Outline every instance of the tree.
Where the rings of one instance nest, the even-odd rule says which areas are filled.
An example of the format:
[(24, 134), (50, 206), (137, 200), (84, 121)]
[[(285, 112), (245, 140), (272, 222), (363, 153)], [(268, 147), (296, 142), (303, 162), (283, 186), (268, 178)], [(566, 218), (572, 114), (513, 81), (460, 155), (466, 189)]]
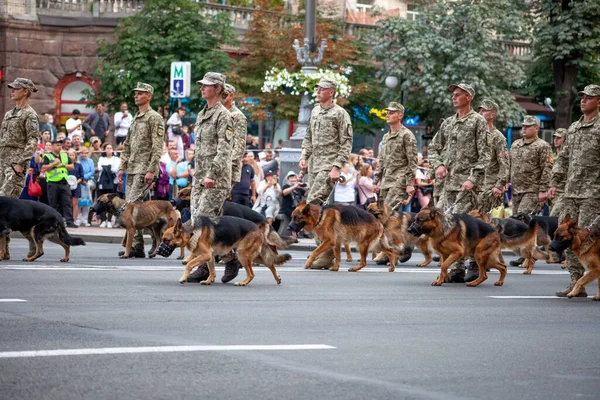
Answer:
[(225, 44), (232, 44), (235, 36), (228, 13), (221, 13), (213, 16), (202, 14), (202, 4), (186, 0), (151, 0), (145, 2), (144, 8), (133, 16), (121, 20), (115, 31), (116, 42), (112, 43), (105, 41), (101, 42), (97, 51), (99, 58), (92, 76), (101, 83), (97, 91), (87, 93), (88, 100), (95, 102), (106, 102), (114, 109), (118, 109), (120, 102), (132, 99), (132, 90), (138, 81), (149, 83), (155, 88), (152, 105), (155, 109), (168, 103), (169, 95), (170, 63), (176, 61), (190, 61), (192, 66), (191, 71), (191, 82), (192, 86), (190, 104), (192, 108), (199, 108), (201, 99), (195, 84), (207, 71), (226, 72), (234, 61), (220, 47)]
[[(553, 76), (553, 87), (556, 100), (556, 116), (555, 127), (560, 128), (566, 128), (571, 124), (573, 108), (577, 94), (578, 89), (583, 89), (582, 85), (598, 82), (598, 62), (600, 55), (600, 2), (585, 0), (532, 0), (535, 15), (534, 36), (534, 53), (537, 59), (538, 65), (546, 65), (548, 70), (551, 65)], [(584, 83), (578, 80), (581, 71), (584, 71), (585, 79), (595, 79)]]
[(436, 126), (441, 119), (450, 116), (454, 111), (447, 87), (451, 83), (468, 82), (476, 89), (475, 105), (488, 96), (499, 104), (501, 110), (497, 120), (499, 126), (519, 123), (523, 110), (516, 102), (510, 91), (522, 82), (523, 68), (520, 62), (509, 54), (507, 48), (497, 38), (516, 40), (527, 38), (527, 21), (521, 10), (525, 9), (521, 0), (498, 0), (492, 1), (458, 0), (451, 2), (436, 0), (423, 2), (418, 9), (420, 13), (415, 21), (398, 18), (387, 18), (380, 23), (374, 34), (373, 58), (381, 63), (380, 80), (390, 75), (398, 77), (400, 81), (399, 89), (405, 100), (408, 114), (417, 114), (430, 126)]

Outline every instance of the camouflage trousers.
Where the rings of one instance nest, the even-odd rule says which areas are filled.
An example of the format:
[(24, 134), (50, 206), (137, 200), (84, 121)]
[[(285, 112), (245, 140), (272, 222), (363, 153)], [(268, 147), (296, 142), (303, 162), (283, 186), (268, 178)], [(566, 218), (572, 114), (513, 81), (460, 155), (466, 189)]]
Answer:
[(492, 188), (485, 190), (479, 195), (478, 200), (478, 206), (479, 210), (486, 213), (502, 205), (503, 203), (502, 197), (497, 199), (492, 193)]
[(329, 171), (321, 171), (316, 173), (309, 173), (308, 180), (309, 190), (307, 196), (307, 202), (310, 202), (314, 200), (319, 200), (323, 204), (327, 203), (329, 198), (335, 187), (335, 183), (331, 182), (328, 177)]
[(469, 191), (448, 191), (444, 190), (439, 202), (439, 208), (445, 211), (449, 209), (451, 213), (458, 214), (468, 213), (477, 207), (477, 193), (471, 190)]
[(514, 214), (521, 213), (529, 215), (533, 215), (537, 214), (540, 210), (542, 206), (539, 201), (538, 197), (538, 193), (524, 193), (520, 194), (513, 194), (512, 201), (512, 213)]
[(197, 216), (218, 216), (222, 215), (223, 203), (229, 195), (231, 189), (206, 189), (199, 185), (194, 184), (192, 188), (191, 206), (190, 209), (192, 213), (192, 217)]
[[(145, 174), (128, 174), (126, 181), (126, 201), (130, 201), (134, 202), (138, 201), (142, 201), (145, 196), (148, 189), (148, 184), (144, 183)], [(132, 251), (144, 251), (143, 230), (136, 230), (135, 233), (132, 245)]]
[(561, 211), (564, 206), (563, 204), (564, 198), (564, 192), (556, 192), (554, 199), (552, 201), (552, 206), (550, 214), (550, 216), (560, 216)]
[(436, 178), (434, 185), (434, 189), (432, 197), (434, 206), (439, 208), (441, 197), (443, 193), (444, 185), (445, 180), (443, 178), (441, 179)]
[(388, 205), (393, 211), (400, 211), (403, 205), (404, 195), (406, 191), (405, 187), (396, 186), (391, 188), (381, 189), (379, 194), (379, 198), (383, 199), (384, 203)]
[(12, 148), (0, 148), (0, 196), (6, 196), (14, 198), (19, 198), (24, 187), (26, 179), (26, 170), (21, 174), (17, 174), (12, 168), (11, 164), (19, 161), (23, 158), (18, 149)]
[[(562, 221), (568, 215), (578, 220), (578, 226), (583, 227), (590, 225), (600, 213), (600, 199), (585, 199), (563, 198), (562, 203), (562, 209), (560, 213), (559, 221)], [(569, 248), (565, 252), (567, 263), (567, 270), (570, 272), (571, 280), (573, 282), (580, 278), (584, 273), (584, 268), (574, 253)]]

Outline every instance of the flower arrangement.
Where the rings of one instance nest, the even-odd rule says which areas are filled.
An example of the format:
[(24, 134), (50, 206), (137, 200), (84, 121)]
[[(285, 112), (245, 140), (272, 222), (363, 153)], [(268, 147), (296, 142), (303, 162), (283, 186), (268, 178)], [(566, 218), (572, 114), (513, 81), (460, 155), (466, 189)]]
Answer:
[(387, 120), (386, 119), (387, 110), (383, 109), (380, 110), (375, 108), (371, 108), (369, 115), (374, 115), (379, 118), (383, 120)]
[(337, 87), (336, 91), (337, 97), (347, 98), (351, 93), (351, 87), (348, 82), (348, 78), (342, 74), (328, 70), (319, 69), (315, 74), (306, 75), (301, 72), (291, 73), (285, 69), (273, 68), (265, 73), (265, 80), (262, 89), (263, 93), (279, 93), (283, 95), (292, 95), (296, 96), (303, 95), (311, 95), (313, 103), (316, 99), (316, 92), (315, 87), (321, 78), (325, 77), (333, 80), (337, 83)]

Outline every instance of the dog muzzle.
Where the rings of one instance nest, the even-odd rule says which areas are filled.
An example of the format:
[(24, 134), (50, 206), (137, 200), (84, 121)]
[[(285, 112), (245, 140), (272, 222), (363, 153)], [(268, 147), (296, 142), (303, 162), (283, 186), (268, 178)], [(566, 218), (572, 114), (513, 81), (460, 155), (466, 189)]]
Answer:
[(550, 250), (560, 255), (561, 254), (567, 249), (570, 247), (571, 243), (568, 241), (562, 241), (554, 240), (550, 243), (549, 248)]
[(166, 258), (170, 257), (173, 252), (175, 251), (176, 247), (175, 245), (170, 244), (169, 245), (167, 241), (164, 241), (160, 243), (160, 244), (157, 251), (158, 254)]
[(290, 231), (298, 233), (299, 232), (303, 229), (306, 224), (307, 223), (303, 221), (299, 223), (298, 224), (293, 221), (288, 225), (288, 228)]
[(423, 233), (423, 231), (420, 226), (415, 223), (412, 223), (407, 230), (410, 234), (416, 237), (418, 237), (422, 235)]

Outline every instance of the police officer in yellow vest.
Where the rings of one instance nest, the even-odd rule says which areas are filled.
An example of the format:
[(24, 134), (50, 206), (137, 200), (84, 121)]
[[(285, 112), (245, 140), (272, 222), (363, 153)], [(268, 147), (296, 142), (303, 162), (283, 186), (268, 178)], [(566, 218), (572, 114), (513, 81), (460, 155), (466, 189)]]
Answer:
[(73, 221), (71, 188), (68, 183), (68, 171), (74, 169), (73, 161), (68, 157), (67, 153), (61, 151), (63, 142), (62, 140), (52, 140), (52, 152), (44, 154), (42, 166), (42, 172), (46, 172), (47, 192), (49, 205), (58, 211), (62, 215), (66, 222), (67, 227), (77, 228)]

